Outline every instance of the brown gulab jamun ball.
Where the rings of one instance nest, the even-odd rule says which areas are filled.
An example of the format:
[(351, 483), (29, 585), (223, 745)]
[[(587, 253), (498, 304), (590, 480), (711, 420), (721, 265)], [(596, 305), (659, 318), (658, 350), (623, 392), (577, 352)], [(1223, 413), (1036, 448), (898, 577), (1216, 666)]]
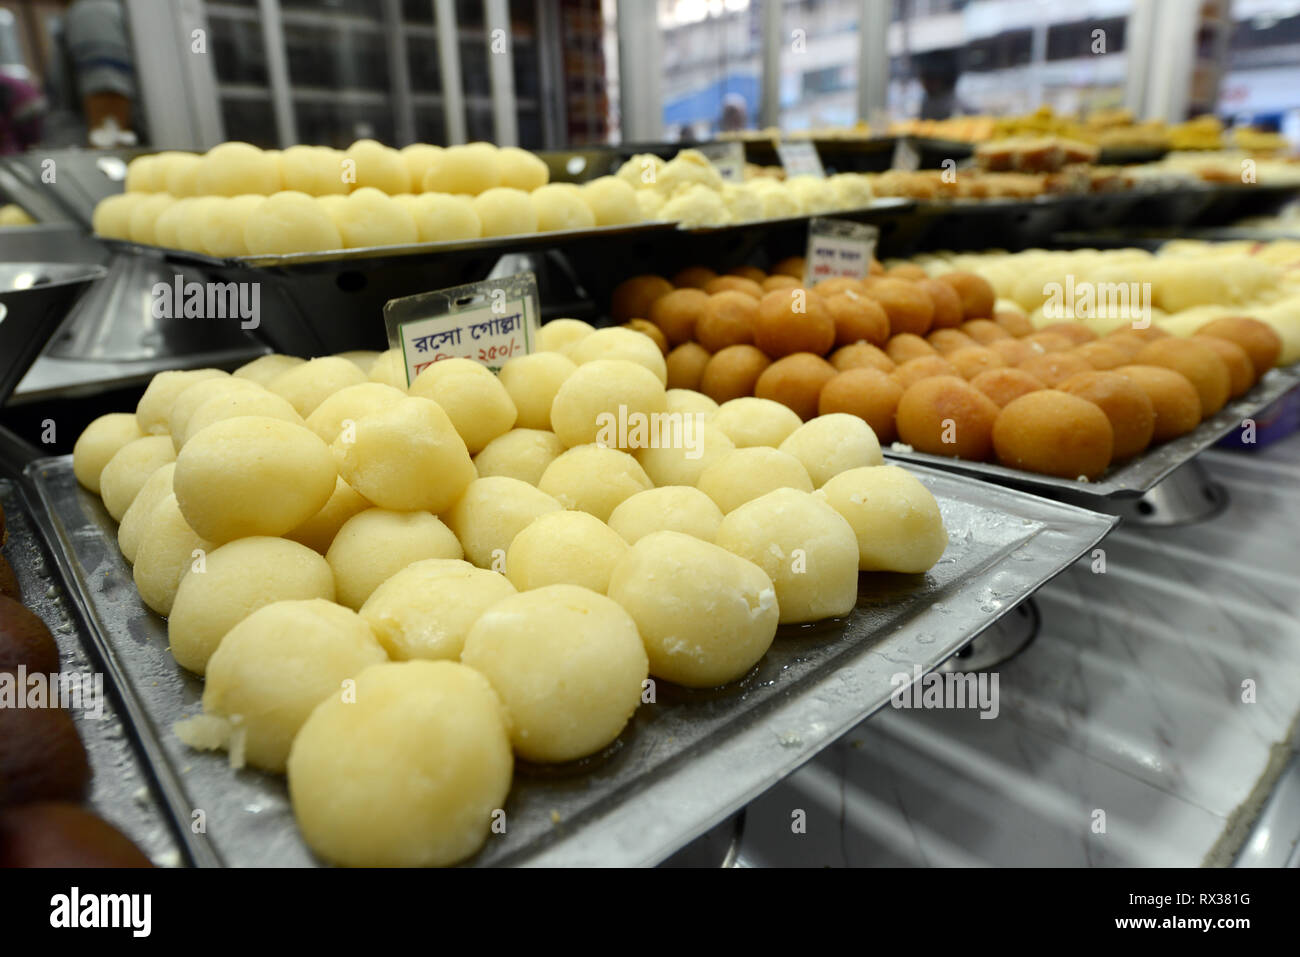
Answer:
[(651, 304), (647, 318), (662, 330), (671, 345), (675, 346), (693, 339), (695, 326), (711, 296), (700, 289), (686, 288), (674, 290), (658, 298)]
[(43, 620), (13, 597), (0, 597), (0, 672), (13, 672), (22, 664), (29, 673), (51, 674), (59, 671), (59, 654), (57, 645)]
[(827, 354), (834, 344), (836, 331), (834, 320), (823, 299), (815, 293), (801, 288), (767, 293), (760, 301), (754, 329), (754, 344), (770, 357), (777, 358), (797, 352), (809, 352), (819, 355)]
[(979, 345), (974, 339), (957, 329), (951, 328), (941, 328), (931, 332), (924, 338), (941, 356), (958, 350)]
[(1107, 341), (1098, 340), (1085, 343), (1075, 348), (1072, 352), (1084, 359), (1096, 370), (1105, 371), (1112, 370), (1130, 362), (1132, 357), (1126, 350)]
[(671, 279), (672, 285), (678, 288), (702, 288), (711, 280), (719, 276), (716, 271), (708, 267), (696, 265), (685, 267), (678, 271)]
[(771, 362), (770, 358), (754, 345), (736, 345), (720, 350), (711, 357), (705, 367), (700, 381), (699, 390), (719, 404), (736, 398), (752, 396), (758, 378)]
[(876, 346), (865, 342), (860, 342), (837, 349), (830, 357), (831, 364), (839, 371), (845, 371), (856, 368), (873, 368), (885, 373), (894, 371), (895, 364), (883, 350)]
[(874, 257), (869, 260), (868, 269), (869, 276), (882, 276), (886, 274), (886, 269), (880, 261)]
[(1197, 334), (1213, 336), (1234, 342), (1244, 350), (1250, 358), (1255, 370), (1256, 381), (1276, 364), (1282, 348), (1281, 338), (1272, 327), (1254, 318), (1238, 317), (1224, 317), (1210, 321), (1196, 330)]
[(1100, 408), (1110, 421), (1113, 432), (1113, 459), (1117, 461), (1137, 455), (1149, 446), (1154, 432), (1155, 418), (1154, 406), (1144, 390), (1130, 379), (1118, 373), (1109, 371), (1080, 372), (1059, 385), (1060, 390), (1092, 402)]
[(1071, 376), (1081, 372), (1093, 371), (1089, 363), (1081, 357), (1070, 352), (1055, 352), (1033, 357), (1018, 364), (1017, 368), (1032, 374), (1050, 388), (1054, 388)]
[(649, 318), (650, 307), (655, 300), (673, 291), (673, 286), (669, 281), (658, 275), (645, 274), (633, 277), (619, 284), (612, 293), (610, 312), (615, 321), (621, 323), (634, 318)]
[(21, 590), (15, 574), (7, 559), (0, 555), (0, 597), (10, 598), (21, 602)]
[(915, 282), (929, 278), (928, 273), (920, 266), (910, 263), (901, 263), (887, 270), (885, 275), (890, 278), (897, 278)]
[(937, 279), (925, 278), (917, 281), (916, 285), (929, 295), (934, 306), (931, 329), (947, 329), (959, 327), (965, 318), (961, 299), (954, 287)]
[(1130, 364), (1139, 352), (1147, 345), (1146, 341), (1127, 328), (1122, 329), (1107, 334), (1099, 341), (1118, 349), (1128, 354)]
[(1007, 365), (1014, 366), (1026, 360), (1042, 353), (1031, 344), (1018, 339), (1010, 338), (998, 340), (987, 345), (985, 347), (995, 352), (1003, 358)]
[(741, 265), (728, 270), (724, 275), (736, 276), (748, 279), (756, 283), (761, 284), (763, 280), (767, 278), (767, 273), (757, 267), (746, 265)]
[(40, 801), (7, 808), (0, 812), (0, 868), (147, 868), (153, 866), (147, 857), (123, 834), (105, 821), (74, 803), (61, 801)]
[(1230, 380), (1229, 398), (1239, 397), (1249, 390), (1256, 380), (1254, 366), (1249, 356), (1242, 347), (1231, 341), (1213, 336), (1196, 334), (1191, 340), (1202, 343), (1216, 352), (1228, 368)]
[(904, 391), (903, 387), (889, 375), (873, 367), (859, 367), (840, 372), (824, 386), (819, 397), (818, 414), (846, 413), (855, 415), (866, 421), (883, 445), (896, 439), (895, 414), (898, 402)]
[(978, 389), (990, 398), (1000, 408), (1022, 395), (1046, 388), (1045, 384), (1031, 374), (1017, 368), (1003, 367), (986, 370), (970, 380), (972, 386)]
[(1078, 346), (1097, 340), (1099, 336), (1091, 329), (1078, 320), (1066, 320), (1042, 327), (1039, 331), (1058, 334), (1070, 339), (1073, 345)]
[(838, 374), (834, 367), (822, 357), (809, 353), (796, 353), (776, 360), (761, 373), (755, 385), (754, 396), (779, 402), (794, 411), (805, 421), (817, 416), (819, 396), (825, 385)]
[(805, 258), (801, 256), (792, 256), (777, 262), (771, 269), (771, 275), (787, 275), (802, 281), (805, 272), (806, 264)]
[(1025, 314), (1011, 310), (1004, 310), (993, 313), (992, 320), (1012, 335), (1018, 338), (1030, 335), (1035, 331), (1033, 324)]
[(961, 299), (964, 320), (986, 319), (992, 316), (996, 298), (995, 290), (989, 282), (979, 275), (964, 271), (952, 271), (937, 278), (951, 286)]
[(64, 709), (53, 707), (0, 708), (0, 806), (43, 800), (81, 800), (87, 792), (91, 771), (73, 720)]
[(667, 338), (661, 329), (653, 323), (645, 319), (631, 319), (622, 326), (645, 335), (654, 341), (662, 353), (666, 355), (669, 350), (669, 344)]
[(957, 371), (960, 376), (969, 381), (982, 372), (1007, 366), (1005, 359), (993, 350), (982, 346), (974, 346), (950, 352), (944, 357)]
[(760, 285), (764, 292), (768, 292), (779, 289), (786, 289), (800, 287), (802, 284), (801, 280), (785, 274), (775, 274), (767, 277)]
[(756, 299), (761, 299), (765, 293), (762, 286), (752, 280), (743, 277), (723, 275), (719, 276), (705, 284), (702, 290), (710, 295), (725, 291), (739, 291), (751, 296)]
[(1156, 340), (1170, 337), (1170, 333), (1154, 323), (1149, 323), (1144, 326), (1130, 325), (1128, 328), (1134, 335), (1148, 343)]
[(697, 342), (689, 342), (672, 349), (666, 358), (667, 376), (666, 388), (671, 389), (685, 388), (698, 391), (703, 373), (711, 357), (710, 352)]
[(7, 528), (5, 520), (5, 516), (3, 506), (0, 506), (0, 546), (3, 546), (7, 540)]
[(998, 415), (993, 427), (993, 443), (999, 462), (1006, 466), (1069, 479), (1081, 476), (1094, 480), (1102, 475), (1111, 462), (1113, 450), (1113, 431), (1109, 420), (1098, 406), (1082, 398), (1054, 389), (1045, 389), (1024, 395), (1010, 402)]
[(711, 352), (716, 352), (728, 346), (753, 343), (754, 327), (758, 312), (758, 302), (753, 297), (737, 291), (724, 291), (708, 297), (694, 328), (694, 335), (697, 342)]
[(992, 430), (999, 413), (999, 407), (984, 394), (962, 379), (952, 376), (936, 376), (918, 382), (906, 389), (899, 402), (895, 418), (899, 439), (920, 452), (979, 461), (989, 458), (992, 451)]
[(960, 377), (955, 367), (944, 358), (935, 355), (918, 357), (900, 364), (891, 374), (905, 389), (926, 378), (942, 376)]
[(887, 356), (897, 365), (913, 359), (928, 356), (938, 356), (937, 350), (921, 337), (911, 333), (900, 333), (892, 336), (886, 343), (884, 348)]
[(1126, 365), (1113, 370), (1118, 374), (1124, 375), (1145, 391), (1153, 406), (1155, 417), (1152, 443), (1160, 443), (1190, 432), (1198, 426), (1202, 418), (1199, 395), (1191, 382), (1178, 372), (1161, 366), (1139, 365)]
[(934, 313), (934, 304), (928, 293), (914, 282), (901, 279), (884, 278), (872, 281), (866, 289), (866, 294), (877, 301), (888, 316), (891, 334), (910, 333), (922, 337), (931, 329)]
[(1075, 344), (1068, 338), (1057, 333), (1043, 332), (1037, 332), (1018, 340), (1030, 345), (1042, 353), (1052, 353), (1069, 351), (1075, 348)]
[(835, 346), (840, 347), (863, 341), (879, 346), (888, 341), (890, 325), (883, 308), (875, 301), (861, 294), (841, 293), (828, 296), (824, 300), (836, 327)]
[(971, 337), (978, 344), (986, 346), (996, 341), (1011, 338), (1011, 334), (1001, 326), (989, 319), (975, 319), (965, 321), (958, 327), (960, 331)]
[(1226, 364), (1213, 349), (1200, 342), (1170, 337), (1151, 342), (1136, 356), (1135, 364), (1164, 366), (1180, 373), (1194, 385), (1200, 398), (1202, 418), (1206, 418), (1218, 412), (1226, 404), (1230, 389), (1230, 376)]
[(849, 277), (833, 277), (817, 282), (811, 287), (814, 292), (824, 297), (838, 294), (849, 291), (857, 295), (862, 295), (862, 284), (860, 280)]

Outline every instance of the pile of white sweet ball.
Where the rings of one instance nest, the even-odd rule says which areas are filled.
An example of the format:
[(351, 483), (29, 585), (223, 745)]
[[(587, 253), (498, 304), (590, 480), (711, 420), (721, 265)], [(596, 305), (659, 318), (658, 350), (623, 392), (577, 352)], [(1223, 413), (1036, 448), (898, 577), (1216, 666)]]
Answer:
[[(665, 359), (652, 340), (637, 332), (558, 319), (542, 327), (539, 352), (510, 360), (498, 376), (466, 359), (436, 362), (406, 387), (398, 354), (352, 353), (310, 360), (266, 355), (229, 374), (213, 369), (164, 372), (153, 378), (134, 412), (104, 415), (87, 426), (72, 454), (76, 477), (119, 523), (118, 540), (145, 605), (167, 618), (170, 649), (179, 664), (206, 679), (202, 713), (176, 726), (192, 747), (229, 749), (231, 761), (286, 775), (304, 840), (324, 859), (346, 865), (441, 865), (463, 860), (480, 849), (510, 790), (514, 756), (533, 762), (566, 762), (598, 753), (616, 740), (658, 679), (696, 688), (736, 683), (758, 665), (783, 623), (807, 622), (850, 614), (859, 596), (859, 571), (924, 573), (949, 543), (935, 498), (913, 475), (883, 462), (875, 434), (856, 416), (828, 415), (805, 422), (779, 403), (747, 396), (719, 406), (698, 392), (666, 388)], [(675, 447), (624, 448), (601, 443), (602, 414), (691, 416)]]
[(728, 224), (858, 209), (869, 206), (874, 198), (869, 175), (848, 172), (823, 178), (804, 175), (783, 179), (754, 175), (741, 183), (725, 182), (719, 170), (699, 150), (685, 149), (668, 162), (652, 154), (637, 154), (622, 165), (615, 175), (636, 189), (636, 198), (644, 219), (677, 221), (686, 226), (719, 226)]
[(633, 188), (615, 177), (601, 177), (585, 184), (550, 183), (548, 166), (527, 150), (479, 142), (446, 148), (416, 143), (399, 151), (372, 140), (360, 140), (344, 151), (327, 147), (295, 146), (282, 150), (263, 150), (243, 142), (226, 142), (202, 154), (166, 152), (138, 157), (128, 165), (125, 192), (102, 200), (94, 212), (93, 229), (100, 236), (225, 258), (253, 255), (274, 255), (518, 235), (634, 223), (643, 219)]

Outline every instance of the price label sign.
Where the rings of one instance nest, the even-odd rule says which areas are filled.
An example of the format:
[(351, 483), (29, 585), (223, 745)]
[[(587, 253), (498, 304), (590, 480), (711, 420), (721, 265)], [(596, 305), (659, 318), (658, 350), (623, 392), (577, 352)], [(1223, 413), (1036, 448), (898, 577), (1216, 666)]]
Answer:
[(811, 140), (796, 140), (792, 141), (781, 141), (776, 144), (776, 151), (788, 177), (801, 176), (811, 176), (817, 178), (825, 178), (825, 172), (818, 153)]
[(810, 287), (816, 283), (827, 279), (841, 277), (860, 279), (867, 278), (879, 235), (877, 227), (845, 220), (821, 217), (810, 220), (806, 253), (805, 285)]
[(891, 169), (912, 172), (920, 168), (920, 154), (907, 137), (900, 137), (896, 143), (891, 162)]
[(408, 386), (424, 370), (436, 362), (454, 358), (466, 358), (480, 363), (495, 373), (510, 358), (531, 353), (536, 346), (539, 324), (539, 311), (536, 280), (532, 272), (514, 275), (388, 301), (383, 309), (390, 347), (402, 350)]
[(715, 167), (725, 182), (740, 183), (744, 182), (745, 151), (742, 143), (735, 141), (724, 141), (702, 144), (697, 148)]

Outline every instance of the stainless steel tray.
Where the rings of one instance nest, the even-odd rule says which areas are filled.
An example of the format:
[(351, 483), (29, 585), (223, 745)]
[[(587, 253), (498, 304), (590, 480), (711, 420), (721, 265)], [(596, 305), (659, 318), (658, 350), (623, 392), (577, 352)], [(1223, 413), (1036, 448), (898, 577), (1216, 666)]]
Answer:
[(1193, 431), (1156, 447), (1133, 459), (1109, 470), (1097, 481), (1089, 482), (1037, 474), (996, 464), (966, 460), (898, 449), (896, 444), (883, 449), (885, 457), (910, 465), (926, 465), (1040, 492), (1064, 493), (1076, 498), (1138, 497), (1150, 490), (1171, 473), (1240, 425), (1244, 419), (1257, 415), (1300, 383), (1300, 378), (1289, 369), (1276, 368), (1270, 371), (1250, 392), (1230, 402), (1216, 415), (1204, 421)]
[[(1100, 540), (1117, 519), (934, 470), (914, 470), (938, 498), (951, 541), (947, 553), (927, 575), (863, 575), (858, 606), (847, 619), (782, 630), (764, 661), (741, 684), (720, 691), (692, 692), (659, 682), (657, 703), (643, 706), (619, 740), (601, 756), (558, 769), (519, 765), (506, 810), (509, 832), (493, 838), (471, 863), (478, 865), (652, 865), (731, 814), (889, 700), (895, 673), (932, 670)], [(52, 545), (89, 614), (94, 641), (118, 679), (141, 704), (139, 736), (152, 742), (181, 791), (172, 793), (174, 818), (188, 822), (194, 808), (206, 812), (207, 833), (185, 831), (195, 860), (241, 866), (307, 866), (319, 863), (301, 840), (291, 814), (284, 779), (252, 770), (231, 771), (223, 754), (190, 751), (171, 732), (172, 723), (199, 710), (202, 682), (178, 667), (168, 653), (165, 622), (142, 606), (115, 541), (115, 526), (97, 499), (77, 486), (67, 456), (35, 461), (26, 472), (47, 511)]]
[[(90, 760), (92, 776), (87, 802), (93, 811), (120, 829), (158, 866), (175, 866), (184, 862), (167, 811), (152, 784), (150, 768), (138, 752), (120, 703), (112, 696), (111, 679), (105, 678), (102, 714), (91, 708), (69, 710)], [(8, 540), (3, 550), (18, 579), (24, 604), (46, 622), (59, 648), (61, 674), (89, 675), (102, 671), (93, 655), (88, 654), (75, 606), (59, 581), (58, 569), (52, 567), (19, 485), (0, 478), (0, 504), (4, 507)]]

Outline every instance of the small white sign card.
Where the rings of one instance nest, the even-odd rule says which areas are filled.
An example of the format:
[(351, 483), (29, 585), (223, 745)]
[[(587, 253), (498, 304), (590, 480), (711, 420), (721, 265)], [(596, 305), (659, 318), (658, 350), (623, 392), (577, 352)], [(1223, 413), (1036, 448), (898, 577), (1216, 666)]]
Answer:
[(408, 386), (424, 370), (435, 362), (452, 358), (467, 358), (480, 363), (496, 373), (508, 359), (531, 353), (536, 346), (539, 326), (539, 310), (536, 280), (532, 271), (484, 281), (388, 301), (383, 309), (390, 347), (402, 350)]
[(788, 177), (801, 176), (811, 176), (817, 178), (825, 178), (825, 171), (815, 146), (811, 140), (792, 140), (777, 142), (775, 148)]
[(696, 148), (715, 166), (724, 182), (740, 183), (744, 182), (745, 150), (743, 144), (737, 141), (718, 141), (701, 144)]
[(871, 260), (874, 255), (879, 233), (877, 227), (842, 219), (816, 217), (809, 221), (805, 271), (805, 285), (810, 287), (820, 281), (838, 277), (862, 279), (868, 275)]

